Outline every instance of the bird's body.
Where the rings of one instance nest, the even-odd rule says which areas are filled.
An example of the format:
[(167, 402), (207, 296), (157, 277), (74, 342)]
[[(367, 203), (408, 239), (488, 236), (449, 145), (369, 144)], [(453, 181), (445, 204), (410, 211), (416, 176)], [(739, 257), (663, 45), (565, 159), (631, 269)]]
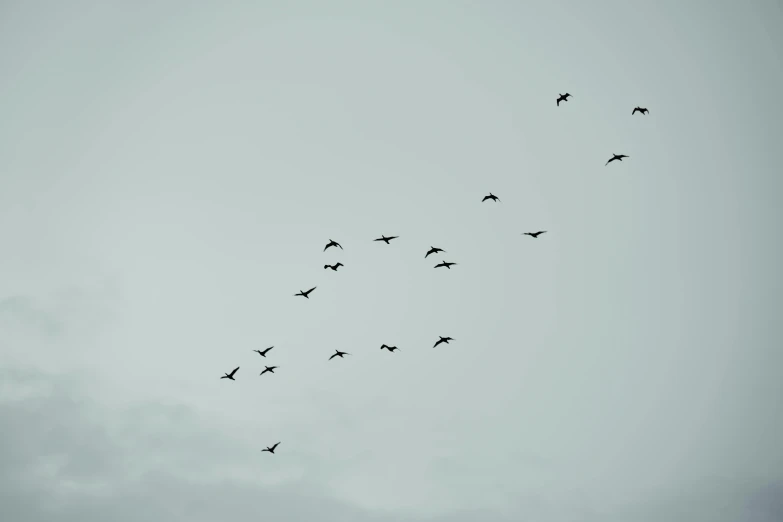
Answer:
[(328, 268), (334, 271), (338, 271), (336, 270), (341, 266), (345, 266), (341, 263), (339, 262), (333, 265), (324, 265), (324, 269), (326, 269)]
[(443, 267), (445, 267), (449, 269), (450, 271), (450, 267), (453, 265), (454, 265), (458, 264), (454, 262), (449, 262), (443, 261), (434, 266), (434, 268)]
[(434, 254), (440, 252), (446, 252), (442, 249), (437, 247), (432, 247), (432, 245), (426, 254), (425, 257), (426, 259), (429, 255)]
[(546, 231), (539, 231), (535, 232), (527, 232), (523, 233), (523, 235), (527, 235), (532, 237), (534, 238), (538, 238), (538, 236), (544, 233), (546, 233)]
[(343, 358), (345, 354), (346, 355), (350, 355), (350, 354), (346, 352), (342, 352), (338, 350), (336, 350), (334, 354), (328, 359), (330, 360), (334, 358), (334, 357), (338, 357)]
[(571, 95), (568, 93), (564, 93), (566, 94), (559, 94), (559, 96), (557, 99), (557, 105), (558, 107), (561, 101), (566, 102)]
[(269, 373), (274, 373), (274, 370), (278, 368), (277, 366), (265, 366), (265, 370), (259, 374), (260, 376), (268, 372)]
[(450, 342), (448, 341), (454, 340), (453, 338), (449, 337), (447, 337), (439, 336), (439, 340), (433, 345), (433, 348), (437, 347), (439, 344), (443, 343), (447, 344)]
[(317, 288), (318, 287), (312, 287), (312, 288), (306, 291), (303, 291), (299, 290), (301, 291), (293, 296), (302, 296), (308, 299), (309, 299), (309, 294)]
[(325, 246), (324, 251), (331, 247), (339, 247), (340, 249), (344, 249), (343, 248), (340, 244), (335, 241), (331, 239), (329, 239), (329, 243)]
[(274, 454), (276, 447), (281, 443), (279, 442), (270, 447), (269, 447), (266, 448), (260, 451), (264, 452), (269, 452), (272, 454)]
[(643, 108), (636, 106), (632, 112), (632, 116), (633, 115), (637, 112), (639, 112), (646, 116), (648, 112), (649, 112), (647, 108)]
[(382, 241), (386, 243), (386, 244), (390, 244), (390, 241), (399, 237), (397, 236), (386, 237), (385, 235), (381, 235), (383, 236), (381, 237), (373, 240), (376, 241)]
[(381, 350), (386, 349), (390, 352), (395, 352), (393, 351), (399, 350), (399, 348), (395, 346), (389, 346), (385, 344), (383, 344), (380, 348)]
[(266, 353), (268, 353), (272, 348), (273, 350), (274, 346), (271, 346), (262, 351), (258, 350), (252, 350), (257, 353), (263, 357), (266, 357)]
[(495, 202), (500, 202), (499, 198), (493, 194), (492, 193), (488, 193), (490, 194), (486, 196), (482, 199), (482, 203), (483, 202), (487, 200), (492, 200)]
[(621, 154), (619, 155), (613, 153), (613, 157), (607, 161), (605, 165), (607, 165), (613, 161), (617, 160), (618, 161), (622, 161), (623, 158), (628, 158), (629, 156)]
[(228, 379), (233, 381), (235, 380), (234, 377), (235, 373), (238, 371), (239, 367), (236, 367), (234, 370), (229, 373), (224, 374), (220, 379)]

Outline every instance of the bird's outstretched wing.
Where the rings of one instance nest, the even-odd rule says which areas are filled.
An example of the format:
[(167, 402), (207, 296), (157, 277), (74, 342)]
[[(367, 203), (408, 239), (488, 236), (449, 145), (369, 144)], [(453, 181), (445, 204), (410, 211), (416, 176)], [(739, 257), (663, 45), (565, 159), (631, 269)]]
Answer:
[(233, 377), (236, 372), (238, 371), (239, 367), (237, 367), (228, 375), (232, 377)]
[(312, 288), (306, 291), (305, 294), (308, 294), (315, 290), (318, 287), (312, 287)]

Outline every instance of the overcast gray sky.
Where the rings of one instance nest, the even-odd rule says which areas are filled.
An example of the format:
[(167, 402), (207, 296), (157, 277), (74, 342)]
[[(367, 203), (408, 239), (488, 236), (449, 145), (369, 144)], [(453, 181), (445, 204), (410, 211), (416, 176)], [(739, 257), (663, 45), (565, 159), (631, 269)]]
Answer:
[[(783, 85), (783, 17), (780, 1), (560, 1), (232, 2), (4, 1), (0, 5), (0, 518), (7, 522), (249, 521), (436, 521), (769, 522), (783, 519), (781, 333), (780, 162), (783, 110), (775, 97)], [(381, 234), (401, 236), (389, 246), (371, 241)], [(449, 271), (432, 267), (443, 259), (460, 263)], [(265, 363), (280, 366), (274, 375), (258, 376)], [(236, 383), (218, 378), (239, 365)], [(317, 285), (309, 301), (292, 294)], [(251, 351), (275, 345), (265, 361)], [(554, 99), (566, 91), (574, 96), (558, 108)], [(382, 342), (401, 347), (395, 354), (379, 351)], [(345, 247), (321, 252), (330, 237)], [(354, 355), (327, 362), (336, 348)], [(337, 260), (346, 265), (336, 273), (322, 267)], [(457, 340), (432, 349), (440, 334)], [(423, 259), (430, 245), (448, 252)], [(259, 451), (282, 440), (275, 456)], [(503, 203), (480, 202), (491, 190)], [(604, 166), (614, 152), (630, 158)], [(537, 241), (520, 233), (547, 229)], [(649, 108), (649, 115), (630, 115), (636, 105)]]

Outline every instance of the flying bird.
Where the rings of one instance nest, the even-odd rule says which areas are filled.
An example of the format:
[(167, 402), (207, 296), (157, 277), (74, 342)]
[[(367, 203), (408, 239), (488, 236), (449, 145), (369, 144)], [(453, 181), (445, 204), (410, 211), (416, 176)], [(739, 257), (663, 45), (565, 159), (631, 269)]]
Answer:
[(557, 105), (558, 107), (561, 101), (566, 102), (571, 95), (568, 93), (564, 94), (559, 94), (559, 96), (557, 100)]
[(385, 344), (383, 344), (380, 348), (381, 350), (386, 349), (390, 352), (394, 352), (395, 350), (399, 350), (399, 348), (395, 346), (389, 346)]
[(454, 262), (448, 262), (444, 261), (434, 266), (434, 268), (443, 267), (445, 267), (449, 269), (450, 271), (450, 266), (458, 264)]
[(272, 454), (274, 454), (276, 447), (281, 443), (279, 442), (270, 447), (269, 447), (266, 448), (260, 451), (264, 452), (269, 452)]
[(433, 345), (433, 348), (437, 347), (439, 344), (443, 343), (447, 344), (450, 342), (448, 341), (454, 340), (453, 338), (449, 337), (447, 337), (439, 336), (439, 340)]
[(620, 161), (624, 158), (630, 157), (626, 155), (618, 155), (613, 153), (613, 157), (606, 162), (605, 167), (609, 163), (616, 160)]
[(300, 292), (296, 294), (293, 295), (295, 296), (302, 296), (308, 299), (309, 299), (309, 295), (312, 291), (316, 289), (318, 287), (312, 287), (312, 288), (306, 291), (301, 291), (300, 289)]
[(374, 239), (374, 241), (383, 241), (387, 244), (390, 244), (390, 241), (399, 237), (397, 236), (386, 237), (385, 235), (380, 238)]
[(336, 350), (334, 354), (328, 359), (330, 360), (334, 358), (334, 357), (338, 357), (343, 358), (345, 354), (346, 355), (350, 355), (350, 354), (346, 352), (342, 352), (338, 350)]
[(260, 376), (268, 372), (270, 373), (274, 373), (274, 370), (278, 368), (278, 366), (265, 366), (265, 370), (260, 374), (259, 374)]
[(343, 248), (340, 244), (335, 241), (331, 239), (329, 239), (329, 243), (325, 246), (324, 250), (325, 252), (328, 248), (333, 247), (335, 246), (341, 248), (339, 249), (343, 249)]
[(235, 373), (238, 371), (239, 367), (238, 367), (229, 373), (224, 374), (220, 379), (225, 379), (223, 378), (229, 379), (233, 381), (235, 380), (234, 377)]
[(433, 247), (431, 246), (429, 250), (427, 252), (425, 256), (426, 259), (429, 255), (434, 254), (440, 252), (446, 252), (442, 249), (437, 247)]
[(538, 231), (536, 232), (526, 232), (522, 234), (524, 235), (528, 235), (534, 238), (536, 238), (540, 235), (544, 233), (546, 233), (546, 231)]
[(263, 357), (266, 357), (266, 353), (268, 353), (272, 348), (273, 350), (274, 346), (271, 346), (262, 351), (258, 350), (252, 350), (257, 353)]
[(487, 200), (492, 200), (496, 202), (500, 202), (499, 198), (491, 193), (490, 194), (486, 196), (482, 199), (482, 203), (483, 202)]
[(324, 269), (328, 269), (327, 268), (334, 270), (332, 271), (337, 271), (338, 267), (343, 266), (345, 266), (341, 263), (339, 262), (334, 265), (324, 265)]
[(636, 106), (632, 112), (632, 116), (633, 115), (637, 112), (639, 112), (646, 116), (648, 112), (649, 112), (647, 108), (643, 108)]

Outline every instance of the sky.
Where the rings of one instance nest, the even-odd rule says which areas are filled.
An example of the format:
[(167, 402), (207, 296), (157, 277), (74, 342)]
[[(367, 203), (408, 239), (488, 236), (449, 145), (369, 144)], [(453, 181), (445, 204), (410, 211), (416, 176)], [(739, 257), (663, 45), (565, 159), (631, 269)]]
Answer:
[[(218, 2), (0, 1), (0, 518), (12, 522), (121, 522), (234, 520), (415, 522), (600, 521), (769, 522), (783, 520), (783, 391), (780, 174), (783, 110), (773, 97), (783, 86), (783, 7), (777, 1), (362, 1)], [(389, 245), (371, 241), (383, 234), (400, 236)], [(235, 383), (218, 378), (239, 365)], [(432, 268), (441, 260), (459, 263), (449, 270)], [(264, 361), (252, 350), (275, 346)], [(396, 354), (378, 350), (383, 343), (400, 347)], [(447, 252), (423, 259), (431, 245)], [(565, 91), (573, 96), (558, 107), (554, 100)], [(331, 238), (345, 248), (322, 251)], [(456, 339), (432, 349), (439, 335)], [(308, 300), (293, 295), (316, 285)], [(336, 348), (352, 355), (329, 361)], [(259, 378), (265, 363), (280, 368)], [(615, 152), (629, 158), (604, 165)], [(274, 456), (260, 450), (280, 441)], [(546, 229), (537, 240), (521, 233)], [(480, 202), (491, 191), (501, 202)], [(322, 269), (340, 260), (339, 272)]]

